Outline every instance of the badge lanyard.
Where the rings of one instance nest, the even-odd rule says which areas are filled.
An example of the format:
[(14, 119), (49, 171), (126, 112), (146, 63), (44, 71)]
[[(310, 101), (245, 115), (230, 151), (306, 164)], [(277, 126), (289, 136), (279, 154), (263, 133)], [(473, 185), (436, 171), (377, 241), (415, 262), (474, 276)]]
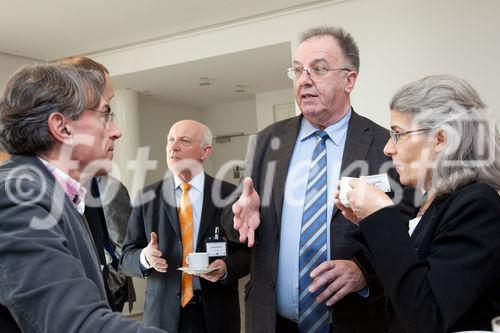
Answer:
[(212, 258), (219, 257), (223, 257), (227, 255), (227, 239), (224, 237), (220, 237), (219, 234), (219, 227), (215, 227), (215, 232), (213, 238), (212, 236), (207, 238), (205, 244), (206, 242), (206, 251), (209, 257)]

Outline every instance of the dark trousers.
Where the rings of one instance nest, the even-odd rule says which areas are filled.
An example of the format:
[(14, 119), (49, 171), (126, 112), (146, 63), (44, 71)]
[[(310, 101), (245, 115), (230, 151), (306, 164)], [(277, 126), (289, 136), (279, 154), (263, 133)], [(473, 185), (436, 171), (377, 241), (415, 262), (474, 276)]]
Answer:
[(207, 333), (208, 331), (206, 325), (205, 315), (201, 298), (199, 294), (195, 292), (195, 297), (193, 297), (192, 301), (185, 306), (186, 307), (181, 307), (180, 313), (179, 328), (179, 333)]
[[(299, 329), (298, 328), (298, 323), (288, 319), (278, 314), (277, 313), (276, 326), (276, 333), (300, 333)], [(332, 325), (330, 323), (329, 328), (329, 332), (332, 333), (333, 331)]]
[(300, 333), (298, 329), (298, 323), (288, 319), (278, 314), (277, 313), (276, 326), (276, 333)]

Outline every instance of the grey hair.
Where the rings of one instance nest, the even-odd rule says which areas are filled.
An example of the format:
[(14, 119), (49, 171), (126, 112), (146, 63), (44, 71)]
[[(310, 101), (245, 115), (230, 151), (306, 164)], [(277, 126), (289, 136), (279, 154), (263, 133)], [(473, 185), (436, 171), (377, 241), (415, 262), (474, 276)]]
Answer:
[(213, 135), (211, 131), (206, 125), (202, 124), (203, 130), (203, 139), (201, 144), (203, 149), (205, 147), (208, 145), (212, 145), (213, 139)]
[(428, 174), (428, 179), (430, 187), (437, 196), (442, 196), (473, 182), (483, 182), (500, 191), (500, 134), (495, 125), (494, 117), (475, 89), (465, 80), (454, 76), (446, 75), (433, 75), (407, 84), (395, 94), (390, 104), (390, 109), (409, 114), (413, 120), (423, 128), (429, 129), (430, 136), (441, 130), (447, 134), (447, 144), (436, 156), (433, 167)]
[(315, 27), (305, 31), (300, 36), (299, 43), (302, 43), (310, 39), (315, 37), (330, 36), (334, 38), (338, 43), (342, 51), (343, 55), (347, 60), (356, 72), (359, 72), (360, 63), (359, 52), (358, 47), (351, 34), (347, 32), (343, 29), (339, 27), (329, 26), (323, 26), (319, 27)]
[(5, 86), (0, 97), (0, 142), (10, 154), (32, 154), (45, 152), (51, 149), (53, 141), (48, 128), (48, 118), (53, 113), (58, 112), (73, 120), (78, 118), (84, 110), (94, 110), (99, 106), (101, 95), (105, 85), (105, 79), (103, 75), (96, 71), (58, 64), (35, 64), (21, 67), (10, 77)]

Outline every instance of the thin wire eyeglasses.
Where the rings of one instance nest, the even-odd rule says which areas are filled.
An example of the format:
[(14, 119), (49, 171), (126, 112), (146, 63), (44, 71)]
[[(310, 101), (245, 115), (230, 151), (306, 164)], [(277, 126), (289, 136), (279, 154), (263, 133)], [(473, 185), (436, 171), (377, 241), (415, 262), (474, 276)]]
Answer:
[(296, 79), (300, 78), (303, 73), (303, 72), (307, 72), (310, 77), (313, 78), (317, 78), (326, 76), (326, 74), (330, 71), (346, 71), (350, 72), (352, 70), (348, 68), (327, 68), (320, 66), (314, 66), (309, 68), (299, 67), (292, 67), (287, 69), (286, 72), (288, 77), (292, 80), (296, 80)]
[(392, 130), (389, 131), (390, 137), (393, 143), (395, 144), (399, 141), (401, 137), (408, 134), (413, 133), (421, 132), (430, 130), (430, 128), (421, 128), (423, 129), (412, 130), (404, 132), (399, 132)]
[(115, 113), (110, 110), (112, 109), (108, 106), (110, 105), (106, 105), (104, 111), (96, 110), (87, 110), (90, 111), (100, 113), (106, 122), (107, 123), (113, 123), (115, 118)]

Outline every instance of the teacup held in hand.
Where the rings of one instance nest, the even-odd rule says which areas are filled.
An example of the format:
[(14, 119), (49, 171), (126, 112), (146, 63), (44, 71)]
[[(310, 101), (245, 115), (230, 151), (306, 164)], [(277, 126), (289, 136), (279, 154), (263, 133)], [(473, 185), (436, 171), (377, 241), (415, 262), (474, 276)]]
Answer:
[(209, 261), (208, 254), (204, 252), (198, 252), (196, 253), (191, 253), (187, 255), (186, 260), (187, 263), (189, 268), (207, 268), (209, 264)]

